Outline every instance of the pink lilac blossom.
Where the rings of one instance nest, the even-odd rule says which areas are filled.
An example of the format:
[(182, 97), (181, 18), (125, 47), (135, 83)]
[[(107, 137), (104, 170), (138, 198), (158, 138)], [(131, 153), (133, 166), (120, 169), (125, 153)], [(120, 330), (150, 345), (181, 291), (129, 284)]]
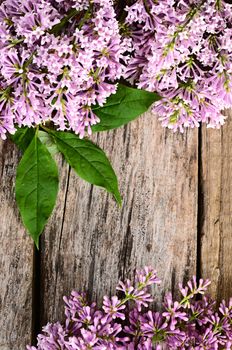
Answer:
[(224, 122), (225, 118), (221, 111), (232, 106), (232, 5), (222, 0), (168, 0), (164, 1), (138, 0), (126, 8), (127, 13), (125, 35), (129, 35), (132, 39), (133, 53), (126, 70), (125, 77), (140, 88), (152, 91), (156, 91), (164, 98), (154, 105), (153, 112), (159, 116), (163, 126), (183, 132), (184, 127), (198, 127), (200, 122), (206, 123), (208, 127), (219, 128)]
[[(122, 296), (104, 297), (102, 307), (98, 307), (95, 303), (89, 303), (85, 294), (73, 292), (69, 298), (64, 296), (66, 321), (64, 325), (59, 323), (49, 324), (43, 328), (43, 332), (37, 337), (37, 346), (28, 346), (26, 350), (88, 350), (92, 349), (99, 350), (160, 350), (164, 349), (181, 350), (185, 349), (210, 350), (231, 349), (232, 343), (232, 298), (227, 304), (224, 300), (217, 308), (215, 302), (205, 295), (210, 282), (202, 280), (197, 281), (194, 276), (185, 286), (180, 285), (180, 300), (175, 300), (170, 292), (165, 296), (163, 307), (158, 306), (158, 311), (153, 311), (149, 305), (153, 300), (149, 291), (152, 286), (160, 283), (155, 270), (150, 267), (146, 267), (141, 271), (137, 271), (134, 285), (128, 280), (124, 283), (120, 281), (118, 288)], [(141, 299), (144, 296), (142, 309), (136, 302)]]
[[(52, 122), (61, 130), (71, 130), (83, 137), (86, 131), (91, 135), (91, 126), (99, 122), (98, 118), (93, 112), (90, 106), (98, 104), (102, 106), (110, 95), (115, 93), (117, 89), (117, 81), (122, 75), (123, 66), (121, 62), (124, 58), (124, 48), (119, 31), (119, 26), (114, 9), (112, 0), (69, 0), (36, 0), (4, 0), (0, 6), (0, 136), (5, 140), (7, 132), (14, 133), (17, 126), (36, 126), (41, 123)], [(70, 8), (76, 11), (65, 24), (61, 31), (56, 32), (56, 28), (69, 13)]]
[[(182, 131), (187, 127), (198, 127), (202, 121), (209, 127), (219, 127), (224, 123), (225, 117), (221, 111), (232, 106), (232, 5), (222, 0), (168, 0), (164, 1), (142, 0), (126, 0), (126, 18), (120, 9), (119, 2), (111, 0), (2, 0), (0, 7), (0, 136), (5, 140), (7, 132), (14, 133), (17, 127), (25, 126), (34, 127), (45, 122), (52, 122), (58, 130), (72, 130), (82, 138), (86, 132), (91, 135), (91, 127), (100, 121), (94, 113), (91, 106), (104, 104), (107, 98), (117, 90), (117, 81), (123, 77), (139, 88), (157, 92), (164, 98), (154, 105), (153, 111), (158, 114), (163, 126)], [(123, 18), (116, 16), (116, 10)]]

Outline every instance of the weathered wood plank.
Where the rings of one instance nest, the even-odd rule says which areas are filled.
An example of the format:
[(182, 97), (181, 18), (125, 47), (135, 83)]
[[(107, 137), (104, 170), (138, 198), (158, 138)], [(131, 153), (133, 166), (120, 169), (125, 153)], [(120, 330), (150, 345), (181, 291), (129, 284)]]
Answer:
[(4, 142), (0, 142), (0, 210), (1, 214), (0, 233), (0, 313), (0, 350), (7, 350), (14, 349), (25, 350), (26, 344), (31, 343), (32, 323), (32, 291), (33, 269), (33, 245), (31, 240), (26, 233), (21, 223), (14, 198), (15, 171), (18, 160), (18, 153), (15, 146), (8, 141)]
[[(73, 288), (80, 290), (88, 290), (89, 296), (98, 299), (108, 292), (114, 292), (118, 279), (124, 276), (133, 276), (135, 268), (149, 264), (156, 267), (164, 283), (158, 292), (157, 301), (161, 298), (164, 290), (176, 287), (179, 282), (195, 273), (196, 263), (197, 225), (198, 130), (188, 131), (184, 135), (176, 134), (162, 128), (154, 116), (149, 113), (122, 129), (95, 136), (95, 140), (108, 154), (118, 175), (122, 194), (124, 198), (122, 209), (118, 208), (113, 199), (102, 190), (91, 186), (78, 179), (74, 173), (67, 180), (67, 166), (61, 167), (62, 178), (60, 199), (57, 207), (43, 237), (41, 253), (41, 279), (43, 286), (41, 290), (42, 316), (42, 323), (63, 318), (62, 296), (70, 293)], [(64, 207), (64, 197), (66, 197), (66, 203)]]
[(201, 188), (202, 196), (202, 206), (204, 217), (202, 222), (201, 263), (201, 270), (204, 277), (208, 277), (212, 280), (211, 291), (218, 300), (222, 298), (229, 298), (232, 294), (232, 206), (232, 127), (232, 112), (227, 112), (228, 118), (224, 127), (218, 130), (203, 129), (202, 140), (202, 184)]

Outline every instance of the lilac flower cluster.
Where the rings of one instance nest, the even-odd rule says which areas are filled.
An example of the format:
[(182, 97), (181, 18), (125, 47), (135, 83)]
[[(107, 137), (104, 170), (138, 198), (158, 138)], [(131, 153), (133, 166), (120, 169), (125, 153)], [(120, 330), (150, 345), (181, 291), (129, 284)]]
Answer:
[(143, 0), (136, 0), (132, 5), (127, 7), (127, 16), (124, 30), (124, 34), (132, 38), (133, 53), (126, 71), (126, 77), (131, 82), (136, 83), (138, 87), (151, 91), (157, 91), (164, 98), (154, 105), (153, 111), (161, 118), (163, 126), (182, 131), (184, 127), (198, 127), (200, 122), (207, 123), (208, 127), (220, 127), (224, 122), (224, 117), (221, 111), (232, 106), (232, 4), (223, 0), (167, 0), (163, 1)]
[(100, 121), (92, 111), (91, 106), (97, 104), (101, 106), (105, 103), (107, 97), (116, 92), (117, 86), (115, 81), (121, 77), (124, 48), (119, 31), (119, 26), (113, 6), (113, 0), (4, 0), (0, 6), (0, 136), (5, 140), (7, 132), (14, 133), (16, 126), (35, 126), (51, 120), (60, 130), (70, 129), (83, 137), (86, 129), (91, 134), (91, 126)]
[(72, 130), (82, 138), (86, 131), (91, 135), (91, 127), (99, 122), (99, 118), (95, 115), (91, 106), (98, 105), (102, 106), (110, 95), (116, 93), (118, 80), (123, 78), (141, 89), (157, 92), (164, 98), (154, 105), (153, 110), (159, 116), (163, 125), (172, 129), (183, 131), (184, 127), (196, 127), (203, 121), (210, 127), (221, 127), (225, 118), (221, 111), (232, 106), (232, 5), (222, 0), (167, 0), (163, 1), (145, 0), (124, 0), (129, 5), (120, 10), (120, 1), (103, 0), (4, 0), (0, 6), (0, 137), (5, 139), (7, 132), (14, 133), (17, 127), (25, 126), (34, 127), (42, 123), (51, 122), (60, 130)]
[(204, 295), (210, 282), (201, 280), (197, 282), (195, 276), (184, 287), (180, 285), (180, 301), (175, 301), (169, 292), (165, 297), (162, 311), (153, 311), (148, 308), (152, 300), (149, 287), (160, 283), (156, 273), (152, 268), (146, 267), (141, 271), (137, 272), (134, 286), (128, 279), (125, 283), (121, 282), (117, 288), (122, 296), (104, 297), (102, 308), (97, 308), (96, 304), (89, 304), (85, 295), (73, 291), (70, 298), (64, 298), (65, 306), (66, 323), (62, 327), (61, 323), (49, 324), (43, 328), (43, 333), (39, 335), (37, 347), (28, 346), (26, 350), (78, 350), (87, 350), (91, 349), (102, 350), (133, 350), (190, 349), (204, 350), (223, 349), (231, 349), (232, 345), (232, 298), (228, 305), (223, 301), (217, 309), (210, 297)]

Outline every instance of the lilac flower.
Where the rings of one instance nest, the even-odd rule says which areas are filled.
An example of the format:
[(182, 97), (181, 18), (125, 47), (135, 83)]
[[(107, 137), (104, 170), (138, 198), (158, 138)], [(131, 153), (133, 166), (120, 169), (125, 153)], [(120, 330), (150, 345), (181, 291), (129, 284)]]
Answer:
[[(1, 104), (0, 117), (0, 134), (4, 139), (7, 132), (14, 133), (16, 126), (35, 126), (48, 121), (53, 123), (59, 130), (71, 130), (83, 137), (87, 131), (91, 135), (91, 127), (99, 122), (99, 118), (92, 111), (91, 106), (97, 104), (101, 106), (105, 103), (107, 98), (117, 90), (117, 80), (121, 78), (123, 71), (124, 53), (126, 48), (122, 42), (117, 19), (112, 0), (107, 1), (101, 0), (87, 1), (73, 0), (26, 1), (4, 0), (0, 6), (0, 82), (4, 89), (10, 89), (10, 96), (5, 96), (5, 103)], [(75, 9), (76, 16), (71, 17), (69, 22), (65, 23), (61, 31), (57, 29), (65, 15), (71, 9)]]
[(222, 0), (211, 0), (203, 1), (197, 0), (165, 1), (139, 0), (129, 1), (125, 9), (127, 16), (123, 23), (117, 16), (117, 4), (112, 0), (18, 0), (3, 0), (0, 6), (0, 74), (1, 90), (10, 89), (11, 94), (0, 107), (0, 136), (6, 139), (6, 132), (14, 133), (18, 126), (36, 126), (45, 122), (53, 123), (58, 130), (71, 130), (83, 138), (85, 134), (91, 135), (92, 126), (100, 121), (91, 106), (104, 104), (109, 96), (117, 91), (117, 82), (123, 77), (139, 88), (157, 92), (164, 98), (153, 105), (152, 111), (159, 116), (163, 126), (183, 132), (185, 127), (198, 127), (202, 121), (209, 127), (218, 128), (224, 124), (225, 118), (221, 111), (232, 106), (232, 51), (231, 5)]
[(118, 286), (115, 288), (118, 290), (124, 292), (127, 297), (131, 296), (134, 290), (134, 287), (132, 285), (130, 280), (128, 279), (127, 278), (126, 282), (119, 281)]
[[(38, 335), (38, 342), (37, 349), (42, 350), (63, 350), (67, 349), (67, 344), (66, 340), (67, 334), (64, 329), (59, 323), (54, 323), (56, 324), (49, 324), (43, 328), (43, 334)], [(33, 347), (27, 346), (27, 350), (34, 350), (37, 348)]]
[(195, 349), (200, 350), (206, 348), (210, 350), (212, 349), (213, 350), (218, 348), (218, 343), (216, 335), (214, 335), (214, 334), (210, 328), (207, 328), (207, 329), (204, 334), (199, 336), (199, 338), (197, 346), (196, 345)]
[(120, 281), (118, 287), (116, 289), (124, 292), (126, 297), (125, 300), (133, 300), (135, 303), (139, 311), (140, 311), (142, 306), (143, 306), (147, 307), (149, 303), (153, 301), (151, 297), (150, 293), (147, 292), (147, 287), (154, 284), (159, 284), (160, 280), (157, 276), (156, 271), (150, 267), (145, 267), (142, 271), (137, 271), (135, 281), (136, 279), (136, 287), (132, 286), (130, 281), (128, 280), (127, 279), (126, 283), (121, 282)]
[(193, 1), (185, 0), (176, 2), (172, 1), (145, 1), (138, 0), (126, 8), (128, 14), (126, 21), (128, 27), (127, 31), (131, 32), (132, 42), (134, 50), (124, 75), (129, 81), (135, 83), (140, 88), (158, 92), (164, 98), (153, 106), (154, 113), (159, 116), (163, 126), (167, 127), (175, 131), (179, 130), (183, 132), (185, 127), (198, 127), (202, 121), (209, 127), (217, 128), (224, 124), (224, 118), (221, 111), (232, 106), (232, 34), (231, 21), (232, 5), (222, 0)]
[(142, 334), (141, 331), (141, 317), (140, 313), (139, 313), (137, 308), (136, 308), (131, 311), (130, 310), (129, 317), (129, 324), (124, 326), (126, 327), (124, 329), (126, 333), (126, 334), (136, 336), (134, 337), (138, 337)]
[(190, 299), (194, 297), (195, 295), (200, 294), (204, 294), (211, 282), (208, 279), (204, 281), (205, 280), (201, 279), (200, 278), (199, 283), (197, 283), (196, 276), (193, 276), (192, 280), (188, 281), (187, 285), (184, 288), (180, 283), (179, 288), (181, 293), (184, 298), (183, 299), (181, 302), (181, 304), (185, 307), (189, 307), (190, 305)]
[[(151, 268), (145, 268), (137, 272), (135, 283), (129, 281), (120, 283), (120, 291), (125, 293), (124, 298), (120, 299), (116, 296), (110, 297), (104, 297), (102, 308), (94, 303), (88, 305), (86, 297), (83, 293), (72, 292), (71, 298), (64, 298), (66, 321), (64, 327), (57, 323), (53, 325), (49, 324), (43, 328), (43, 333), (39, 335), (37, 347), (27, 347), (28, 350), (87, 350), (91, 349), (100, 350), (163, 350), (170, 349), (174, 350), (195, 349), (201, 350), (230, 349), (232, 344), (232, 300), (227, 304), (223, 301), (217, 309), (215, 302), (204, 295), (210, 282), (201, 280), (197, 282), (195, 277), (182, 287), (180, 293), (182, 299), (175, 301), (170, 293), (165, 296), (163, 309), (154, 311), (148, 308), (147, 295), (151, 286), (157, 283), (158, 279), (156, 271)], [(143, 310), (136, 303), (136, 295), (140, 292), (140, 300)], [(138, 291), (138, 282), (141, 286)], [(150, 277), (144, 279), (144, 276)]]
[(123, 321), (125, 318), (125, 316), (123, 312), (120, 312), (120, 310), (124, 310), (126, 306), (121, 304), (117, 296), (113, 296), (110, 300), (110, 298), (106, 296), (103, 299), (103, 309), (107, 315), (108, 317), (112, 317), (113, 319), (117, 318), (121, 318)]
[(215, 301), (213, 300), (208, 296), (203, 296), (201, 300), (196, 301), (192, 300), (190, 305), (191, 313), (191, 320), (195, 321), (195, 319), (197, 323), (200, 327), (202, 326), (208, 322), (208, 318), (214, 313)]
[(173, 332), (178, 321), (179, 320), (188, 321), (188, 318), (186, 312), (180, 312), (181, 306), (177, 301), (173, 302), (171, 293), (168, 293), (165, 298), (165, 300), (164, 305), (166, 310), (167, 311), (163, 312), (163, 315), (170, 324), (170, 328)]
[(229, 317), (232, 318), (232, 299), (231, 297), (227, 306), (225, 300), (222, 301), (219, 308), (220, 313), (225, 317)]
[(168, 328), (168, 324), (166, 321), (165, 317), (161, 317), (163, 316), (158, 312), (155, 313), (151, 311), (148, 311), (146, 315), (146, 318), (144, 318), (144, 321), (141, 326), (141, 330), (145, 333), (144, 334), (154, 337), (155, 335), (158, 339), (159, 337), (159, 341), (163, 340), (161, 336), (165, 334), (165, 330), (169, 329)]
[(152, 267), (148, 266), (147, 266), (142, 270), (137, 272), (136, 275), (136, 281), (138, 284), (138, 288), (144, 288), (147, 286), (154, 284), (160, 284), (161, 282), (161, 280), (157, 277), (157, 273)]
[(141, 311), (142, 306), (147, 307), (148, 307), (149, 303), (151, 303), (153, 300), (150, 293), (147, 293), (146, 290), (139, 290), (135, 289), (132, 296), (133, 300), (134, 300), (136, 305), (138, 309), (138, 311)]
[(11, 105), (10, 101), (6, 101), (5, 96), (3, 95), (10, 93), (10, 92), (6, 90), (4, 91), (3, 89), (2, 94), (0, 92), (0, 112), (3, 108), (5, 111), (4, 116), (1, 112), (0, 117), (0, 133), (2, 137), (2, 139), (6, 139), (6, 132), (13, 133), (16, 131), (14, 124), (14, 120), (13, 113), (11, 109)]

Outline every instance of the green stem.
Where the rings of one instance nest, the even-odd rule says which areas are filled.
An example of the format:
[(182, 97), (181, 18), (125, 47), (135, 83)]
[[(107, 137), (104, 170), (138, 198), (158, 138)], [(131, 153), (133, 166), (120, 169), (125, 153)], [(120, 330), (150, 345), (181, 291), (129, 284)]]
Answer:
[(81, 21), (80, 21), (78, 25), (78, 29), (81, 29), (83, 25), (86, 21), (87, 20), (91, 18), (92, 8), (93, 10), (93, 5), (90, 5), (84, 16)]
[(199, 294), (195, 291), (194, 291), (188, 295), (181, 300), (180, 305), (183, 305), (184, 304), (194, 297), (194, 295)]
[(181, 25), (179, 27), (174, 33), (173, 35), (173, 39), (169, 42), (164, 51), (164, 55), (165, 57), (168, 53), (170, 49), (172, 49), (178, 36), (186, 27), (191, 21), (198, 12), (202, 6), (205, 2), (205, 0), (202, 0), (199, 5), (194, 8), (190, 10), (187, 16), (187, 20)]
[(39, 125), (36, 126), (35, 136), (38, 137), (39, 127)]
[(59, 34), (62, 30), (68, 23), (70, 20), (78, 14), (78, 10), (74, 9), (71, 9), (61, 21), (57, 24), (53, 26), (49, 32), (51, 34), (55, 34), (55, 35)]
[(221, 0), (216, 0), (216, 5), (215, 6), (218, 11), (222, 10), (221, 9)]
[(133, 300), (133, 298), (130, 294), (129, 296), (126, 296), (123, 300), (122, 298), (121, 302), (116, 306), (119, 307), (125, 304), (127, 301), (132, 300)]
[(44, 126), (45, 125), (40, 124), (39, 127), (40, 127), (49, 134), (51, 134), (52, 130)]
[[(57, 24), (53, 26), (49, 32), (51, 34), (58, 35), (67, 25), (70, 21), (72, 19), (79, 14), (79, 11), (74, 8), (69, 11), (68, 12), (64, 18)], [(91, 17), (90, 15), (92, 11), (93, 6), (91, 4), (88, 9), (85, 13), (78, 25), (79, 30), (82, 27), (86, 20), (90, 18)]]

